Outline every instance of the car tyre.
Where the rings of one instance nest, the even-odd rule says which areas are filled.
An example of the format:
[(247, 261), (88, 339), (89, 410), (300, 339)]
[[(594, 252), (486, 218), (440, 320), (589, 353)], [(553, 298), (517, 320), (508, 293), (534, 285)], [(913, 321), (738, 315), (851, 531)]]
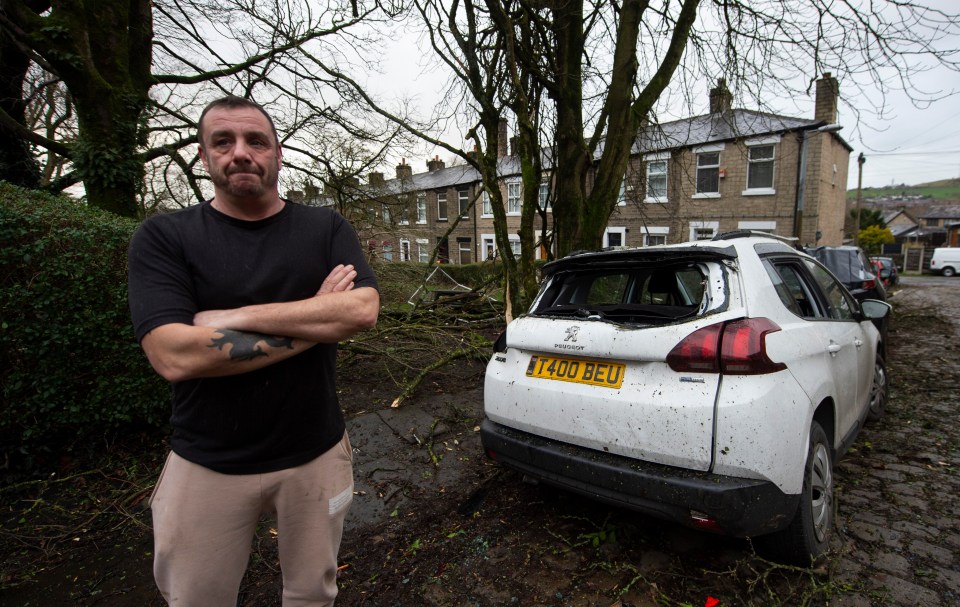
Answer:
[(796, 512), (790, 524), (784, 530), (756, 538), (755, 543), (758, 552), (774, 561), (803, 566), (809, 566), (825, 553), (832, 536), (835, 512), (833, 464), (833, 453), (826, 434), (818, 422), (814, 421), (811, 425), (808, 453), (801, 496)]
[(947, 266), (949, 267), (944, 267), (942, 271), (942, 275), (946, 277), (952, 277), (956, 274), (954, 268)]
[(889, 389), (888, 377), (886, 371), (885, 362), (882, 355), (878, 352), (876, 357), (874, 377), (871, 385), (868, 415), (868, 420), (873, 421), (877, 421), (882, 417), (888, 397)]

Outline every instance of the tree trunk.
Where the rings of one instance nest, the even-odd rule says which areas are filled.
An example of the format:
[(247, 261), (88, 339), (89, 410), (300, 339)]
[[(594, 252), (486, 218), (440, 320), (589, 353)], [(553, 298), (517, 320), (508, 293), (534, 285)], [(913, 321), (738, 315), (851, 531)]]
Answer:
[[(25, 122), (25, 103), (23, 99), (23, 87), (30, 61), (27, 56), (8, 39), (4, 38), (0, 40), (0, 110), (23, 128), (27, 128)], [(35, 188), (39, 186), (41, 178), (41, 172), (28, 144), (20, 135), (16, 127), (0, 121), (0, 180), (28, 188)]]
[(43, 5), (21, 0), (8, 0), (4, 5), (9, 19), (16, 23), (23, 35), (24, 43), (38, 50), (50, 70), (62, 80), (69, 90), (77, 113), (79, 137), (71, 146), (70, 157), (85, 187), (88, 204), (128, 217), (136, 216), (138, 209), (137, 197), (143, 185), (143, 160), (137, 156), (145, 144), (144, 114), (149, 102), (148, 94), (154, 80), (151, 73), (153, 29), (151, 0), (102, 0), (84, 3), (70, 2), (55, 3), (48, 12)]

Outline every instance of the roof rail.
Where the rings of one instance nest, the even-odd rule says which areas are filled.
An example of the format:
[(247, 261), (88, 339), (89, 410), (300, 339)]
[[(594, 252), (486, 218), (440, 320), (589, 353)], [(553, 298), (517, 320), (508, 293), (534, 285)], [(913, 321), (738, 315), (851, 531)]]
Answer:
[(738, 238), (755, 237), (762, 237), (774, 239), (795, 247), (799, 247), (799, 238), (790, 236), (782, 236), (759, 230), (743, 229), (716, 234), (711, 240), (715, 241), (730, 240)]

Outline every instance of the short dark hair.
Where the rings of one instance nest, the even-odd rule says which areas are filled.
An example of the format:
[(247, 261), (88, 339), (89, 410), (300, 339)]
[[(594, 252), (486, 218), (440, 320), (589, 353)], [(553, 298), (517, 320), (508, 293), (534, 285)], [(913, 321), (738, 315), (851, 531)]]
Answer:
[(211, 110), (215, 108), (221, 107), (229, 109), (250, 108), (255, 109), (265, 116), (270, 126), (275, 139), (275, 143), (279, 146), (279, 137), (274, 123), (271, 117), (261, 105), (252, 100), (234, 95), (227, 95), (227, 96), (214, 100), (207, 105), (202, 112), (197, 124), (197, 135), (198, 143), (203, 147), (203, 121), (207, 113)]

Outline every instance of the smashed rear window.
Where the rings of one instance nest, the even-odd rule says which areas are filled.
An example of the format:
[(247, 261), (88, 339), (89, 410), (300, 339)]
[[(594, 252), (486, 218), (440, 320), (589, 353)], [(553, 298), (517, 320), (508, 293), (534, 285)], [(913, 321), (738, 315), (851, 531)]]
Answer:
[(531, 313), (538, 316), (593, 318), (628, 324), (663, 324), (692, 317), (708, 309), (710, 300), (706, 264), (686, 264), (677, 266), (655, 267), (607, 267), (596, 269), (582, 267), (554, 273), (545, 285)]

